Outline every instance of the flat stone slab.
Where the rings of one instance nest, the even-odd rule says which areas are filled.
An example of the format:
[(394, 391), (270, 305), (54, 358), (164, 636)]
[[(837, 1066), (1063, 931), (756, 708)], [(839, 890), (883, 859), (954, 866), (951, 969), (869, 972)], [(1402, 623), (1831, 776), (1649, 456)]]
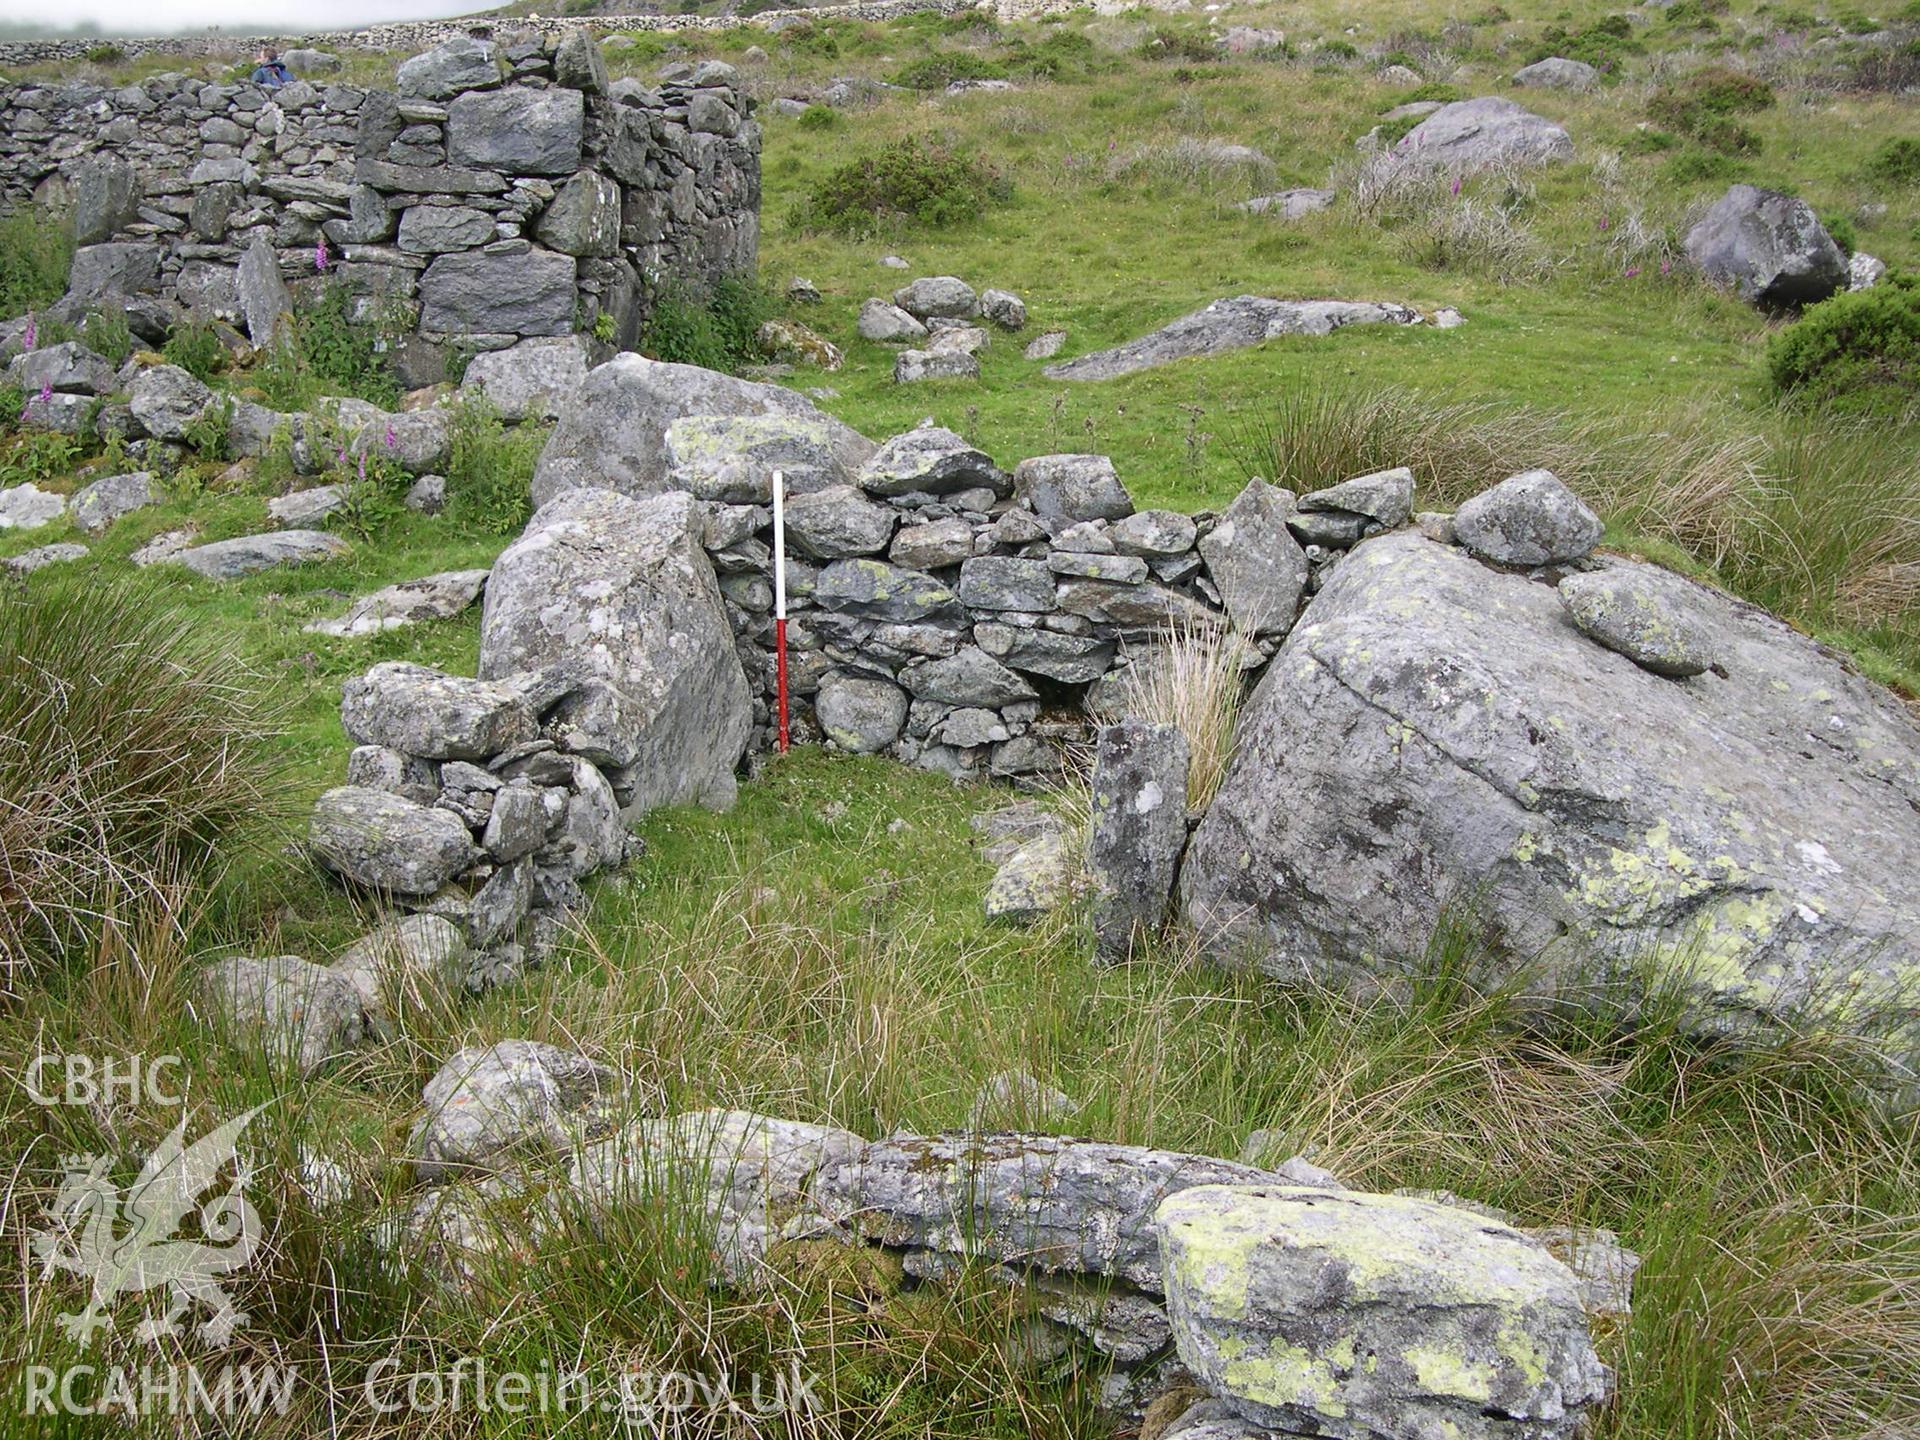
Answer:
[(275, 566), (310, 562), (345, 554), (349, 547), (337, 536), (310, 530), (288, 530), (266, 534), (240, 537), (189, 548), (165, 558), (168, 562), (180, 564), (207, 578), (221, 580), (236, 578)]
[(307, 632), (342, 637), (367, 635), (428, 620), (452, 618), (469, 608), (480, 596), (489, 572), (481, 568), (432, 575), (388, 586), (356, 600), (343, 617), (313, 622), (304, 627)]
[(1044, 368), (1046, 378), (1065, 380), (1107, 380), (1182, 359), (1249, 347), (1284, 335), (1323, 337), (1349, 325), (1370, 324), (1412, 325), (1421, 321), (1418, 312), (1397, 303), (1326, 300), (1280, 300), (1246, 294), (1213, 303), (1136, 340)]

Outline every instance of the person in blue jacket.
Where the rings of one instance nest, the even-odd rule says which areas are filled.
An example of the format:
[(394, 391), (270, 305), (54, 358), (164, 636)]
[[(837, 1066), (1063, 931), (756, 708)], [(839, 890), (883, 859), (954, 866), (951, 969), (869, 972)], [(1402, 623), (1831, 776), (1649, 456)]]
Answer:
[(277, 51), (271, 47), (261, 49), (256, 67), (252, 73), (251, 79), (253, 83), (268, 88), (278, 88), (290, 82), (291, 76), (284, 64), (280, 61)]

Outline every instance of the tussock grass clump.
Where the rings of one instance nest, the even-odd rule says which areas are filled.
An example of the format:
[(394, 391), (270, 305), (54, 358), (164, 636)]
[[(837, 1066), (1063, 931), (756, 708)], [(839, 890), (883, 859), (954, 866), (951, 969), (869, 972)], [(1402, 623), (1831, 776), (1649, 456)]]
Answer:
[(1190, 756), (1187, 799), (1188, 809), (1205, 810), (1216, 794), (1233, 755), (1239, 714), (1245, 691), (1242, 662), (1245, 651), (1241, 642), (1225, 627), (1189, 623), (1172, 626), (1135, 659), (1121, 698), (1113, 703), (1104, 720), (1127, 718), (1176, 727), (1188, 740)]
[(1509, 283), (1542, 278), (1552, 266), (1542, 246), (1518, 216), (1517, 208), (1488, 203), (1470, 197), (1432, 208), (1397, 232), (1401, 246), (1408, 259), (1426, 269), (1479, 275)]
[(154, 911), (175, 912), (181, 896), (195, 891), (222, 846), (280, 812), (281, 759), (276, 749), (277, 706), (236, 657), (151, 586), (79, 582), (54, 574), (0, 589), (0, 982), (11, 988), (27, 966)]
[(1864, 629), (1910, 672), (1920, 671), (1920, 610), (1916, 609), (1911, 546), (1920, 506), (1920, 473), (1907, 427), (1790, 416), (1759, 431), (1714, 420), (1704, 411), (1685, 407), (1638, 420), (1584, 419), (1546, 410), (1427, 398), (1405, 390), (1306, 387), (1279, 399), (1269, 419), (1240, 440), (1240, 457), (1246, 468), (1296, 490), (1311, 490), (1394, 465), (1411, 466), (1426, 502), (1448, 508), (1526, 468), (1549, 468), (1593, 505), (1619, 533), (1675, 546), (1741, 594), (1807, 627)]

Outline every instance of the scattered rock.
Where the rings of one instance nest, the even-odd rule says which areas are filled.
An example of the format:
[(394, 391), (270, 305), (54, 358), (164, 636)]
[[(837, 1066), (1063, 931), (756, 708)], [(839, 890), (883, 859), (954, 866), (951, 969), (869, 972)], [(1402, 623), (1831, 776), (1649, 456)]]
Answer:
[(1522, 67), (1513, 74), (1511, 82), (1522, 87), (1539, 87), (1579, 91), (1591, 90), (1598, 82), (1600, 72), (1594, 67), (1583, 62), (1559, 57), (1550, 57)]
[(312, 487), (269, 499), (267, 505), (268, 516), (281, 526), (295, 528), (309, 528), (324, 520), (348, 502), (348, 489), (343, 483)]
[(844, 358), (839, 348), (809, 328), (794, 322), (775, 319), (763, 323), (756, 334), (756, 342), (773, 361), (807, 365), (828, 371), (839, 370)]
[(493, 1045), (464, 1047), (443, 1065), (424, 1089), (425, 1112), (409, 1139), (417, 1177), (427, 1181), (442, 1180), (498, 1168), (506, 1152), (534, 1144), (563, 1152), (583, 1138), (607, 1130), (622, 1087), (613, 1071), (579, 1053), (539, 1042), (508, 1040)]
[(1575, 624), (1590, 637), (1658, 676), (1685, 677), (1704, 673), (1715, 660), (1705, 629), (1695, 620), (1691, 610), (1693, 587), (1669, 583), (1650, 568), (1610, 567), (1604, 570), (1566, 576), (1558, 589)]
[(107, 477), (89, 484), (72, 497), (70, 509), (75, 521), (90, 534), (99, 534), (122, 516), (155, 503), (159, 498), (154, 490), (151, 473), (141, 471)]
[(111, 362), (76, 342), (69, 341), (40, 347), (17, 356), (9, 363), (7, 372), (10, 383), (29, 396), (46, 389), (61, 393), (93, 395), (109, 395), (116, 387), (115, 370)]
[(361, 1043), (366, 1026), (360, 1000), (354, 988), (335, 973), (291, 955), (266, 958), (232, 957), (214, 963), (201, 974), (201, 995), (225, 1023), (304, 1076), (313, 1074), (330, 1060), (350, 1052)]
[(975, 357), (962, 351), (948, 350), (909, 350), (901, 352), (896, 358), (893, 374), (894, 383), (908, 384), (934, 380), (974, 380), (980, 377), (980, 365)]
[(1098, 956), (1111, 962), (1129, 959), (1140, 942), (1155, 939), (1163, 927), (1179, 857), (1185, 845), (1189, 748), (1186, 737), (1174, 726), (1125, 721), (1102, 727), (1098, 733), (1091, 785), (1092, 824), (1086, 853), (1091, 886), (1091, 912)]
[(1444, 105), (1400, 139), (1392, 153), (1406, 162), (1467, 174), (1505, 165), (1530, 166), (1571, 160), (1575, 151), (1566, 129), (1503, 97), (1481, 97)]
[(1401, 467), (1349, 480), (1299, 497), (1298, 510), (1309, 512), (1346, 512), (1364, 516), (1382, 529), (1396, 529), (1410, 520), (1415, 484), (1410, 468)]
[(859, 313), (857, 329), (862, 338), (877, 342), (908, 342), (926, 339), (929, 333), (925, 325), (902, 308), (880, 299), (871, 298), (864, 302)]
[(842, 750), (858, 754), (878, 753), (896, 741), (906, 724), (910, 698), (896, 684), (876, 676), (835, 670), (822, 677), (815, 699), (815, 712), (824, 735)]
[(325, 792), (317, 800), (309, 831), (310, 844), (326, 867), (370, 889), (412, 896), (431, 896), (480, 858), (464, 821), (449, 810), (429, 807), (383, 791), (345, 785)]
[(316, 621), (302, 627), (308, 632), (340, 637), (363, 636), (432, 619), (448, 619), (462, 613), (478, 599), (486, 583), (488, 570), (478, 569), (437, 574), (391, 585), (355, 600), (345, 615), (336, 619)]
[(1873, 288), (1886, 275), (1887, 267), (1884, 262), (1869, 254), (1857, 251), (1849, 258), (1847, 290), (1856, 291)]
[(33, 548), (0, 561), (0, 566), (19, 574), (28, 574), (52, 564), (67, 563), (87, 557), (89, 552), (86, 546), (71, 542), (63, 542)]
[(1001, 497), (1011, 493), (1012, 479), (985, 454), (953, 431), (933, 426), (924, 426), (890, 439), (873, 454), (858, 473), (858, 485), (870, 494), (887, 497), (915, 494), (947, 495), (984, 488)]
[(184, 369), (171, 365), (160, 365), (141, 370), (128, 387), (128, 403), (134, 417), (148, 434), (158, 439), (178, 441), (186, 439), (188, 428), (214, 404), (213, 392)]
[(457, 992), (469, 947), (457, 926), (439, 915), (417, 914), (386, 921), (342, 952), (329, 969), (354, 990), (372, 1031), (390, 1034), (397, 1000), (404, 1002), (423, 993), (434, 998)]
[(919, 279), (895, 292), (892, 298), (895, 305), (923, 322), (935, 317), (969, 319), (981, 313), (980, 299), (972, 287), (955, 277), (941, 276)]
[(1330, 189), (1296, 188), (1276, 193), (1259, 196), (1240, 203), (1236, 208), (1245, 213), (1260, 215), (1272, 215), (1285, 221), (1295, 221), (1328, 208), (1337, 198), (1336, 193)]
[(1079, 868), (1063, 834), (1046, 834), (1023, 845), (1001, 865), (989, 884), (985, 898), (986, 919), (1022, 924), (1033, 923), (1064, 904), (1072, 897)]
[(279, 565), (312, 562), (345, 554), (349, 547), (340, 538), (323, 532), (296, 529), (236, 538), (183, 549), (163, 558), (169, 563), (177, 563), (212, 581), (232, 579)]
[(1019, 331), (1026, 326), (1028, 318), (1027, 308), (1019, 297), (1008, 291), (990, 288), (980, 293), (980, 313), (991, 322), (1008, 331)]
[(1061, 330), (1052, 330), (1039, 335), (1024, 348), (1023, 355), (1027, 360), (1044, 360), (1054, 358), (1064, 346), (1068, 338), (1068, 332)]
[(1413, 324), (1419, 320), (1417, 312), (1398, 304), (1325, 300), (1284, 301), (1247, 295), (1216, 301), (1137, 340), (1047, 367), (1043, 373), (1050, 379), (1106, 380), (1177, 360), (1254, 345), (1284, 335), (1325, 336), (1344, 326), (1359, 324)]
[(1533, 470), (1512, 477), (1469, 499), (1452, 517), (1457, 542), (1478, 557), (1500, 565), (1537, 566), (1581, 560), (1590, 554), (1604, 532), (1604, 525), (1590, 509), (1549, 471)]

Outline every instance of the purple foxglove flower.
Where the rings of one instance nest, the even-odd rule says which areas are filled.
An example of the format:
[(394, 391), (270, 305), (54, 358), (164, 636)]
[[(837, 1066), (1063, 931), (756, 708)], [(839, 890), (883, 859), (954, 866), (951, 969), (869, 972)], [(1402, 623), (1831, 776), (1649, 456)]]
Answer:
[(36, 347), (37, 337), (37, 324), (35, 318), (29, 313), (23, 339), (23, 346), (26, 351), (31, 351)]
[(53, 394), (50, 383), (44, 383), (40, 389), (38, 398), (44, 404), (50, 404)]
[(325, 238), (321, 237), (316, 242), (314, 254), (314, 262), (316, 271), (322, 274), (326, 273), (329, 266), (329, 253)]
[(1663, 258), (1660, 267), (1660, 271), (1661, 275), (1665, 276), (1671, 273), (1672, 264), (1670, 259)]
[(1625, 278), (1636, 278), (1641, 272), (1640, 267), (1636, 266), (1628, 266), (1624, 272)]
[(397, 447), (397, 435), (394, 427), (390, 422), (386, 428), (384, 436), (384, 445), (390, 451)]
[(1598, 229), (1604, 232), (1610, 229), (1610, 222), (1609, 218), (1603, 215), (1598, 222)]
[(1462, 178), (1456, 174), (1451, 183), (1450, 192), (1453, 196), (1457, 196), (1461, 193), (1462, 187)]

